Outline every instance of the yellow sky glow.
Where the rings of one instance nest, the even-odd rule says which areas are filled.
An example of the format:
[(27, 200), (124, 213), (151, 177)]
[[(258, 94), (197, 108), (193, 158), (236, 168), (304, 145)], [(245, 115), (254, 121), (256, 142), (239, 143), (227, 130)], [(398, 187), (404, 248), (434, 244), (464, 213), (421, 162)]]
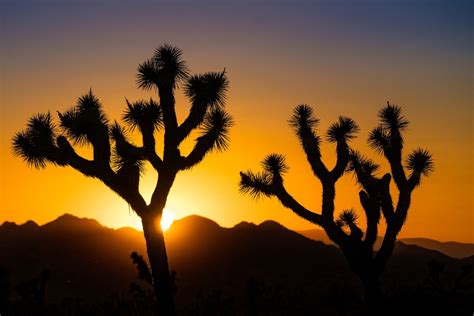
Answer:
[[(382, 172), (389, 171), (383, 158), (369, 149), (366, 143), (367, 135), (377, 124), (377, 113), (387, 100), (400, 106), (411, 124), (405, 135), (405, 155), (417, 147), (428, 148), (434, 155), (435, 171), (414, 193), (408, 218), (400, 237), (426, 237), (446, 241), (474, 242), (473, 195), (474, 168), (472, 71), (472, 39), (466, 29), (467, 18), (456, 15), (447, 9), (439, 13), (434, 6), (424, 8), (421, 15), (401, 5), (393, 10), (367, 10), (362, 6), (339, 12), (337, 8), (291, 6), (287, 8), (257, 7), (250, 13), (242, 7), (217, 7), (209, 12), (197, 7), (155, 7), (150, 4), (124, 10), (99, 8), (90, 12), (67, 6), (46, 6), (34, 11), (14, 6), (6, 8), (1, 57), (8, 62), (2, 64), (0, 111), (0, 221), (24, 222), (31, 219), (42, 225), (65, 213), (96, 219), (108, 227), (141, 226), (138, 218), (126, 203), (97, 180), (85, 177), (70, 168), (50, 166), (43, 170), (34, 170), (12, 155), (11, 140), (13, 135), (24, 128), (29, 117), (35, 113), (65, 111), (91, 88), (101, 101), (109, 118), (119, 120), (127, 100), (157, 98), (155, 93), (136, 89), (136, 66), (150, 56), (157, 45), (168, 42), (181, 48), (192, 73), (227, 70), (230, 83), (226, 107), (235, 119), (235, 125), (230, 134), (230, 149), (223, 153), (212, 153), (193, 169), (179, 173), (168, 198), (163, 226), (167, 227), (171, 220), (194, 214), (205, 216), (227, 227), (246, 221), (258, 223), (272, 218), (293, 230), (316, 228), (281, 206), (275, 199), (254, 200), (238, 192), (239, 171), (260, 170), (260, 162), (268, 153), (285, 153), (290, 170), (285, 179), (286, 188), (308, 209), (321, 212), (321, 186), (314, 177), (295, 136), (287, 123), (295, 106), (304, 103), (314, 106), (320, 125), (318, 130), (321, 135), (341, 115), (349, 116), (359, 124), (361, 131), (352, 146), (382, 164)], [(358, 186), (349, 173), (337, 185), (336, 212), (353, 207), (359, 212), (362, 226), (364, 221), (358, 197)], [(147, 202), (156, 184), (156, 173), (148, 167), (139, 186)], [(188, 113), (189, 102), (177, 91), (177, 112), (181, 122)], [(330, 167), (334, 162), (334, 146), (324, 143), (322, 150), (324, 159)], [(192, 147), (195, 134), (186, 141), (183, 154)], [(80, 153), (90, 156), (90, 148), (81, 148)], [(157, 135), (158, 148), (161, 143), (161, 135)], [(386, 23), (396, 20), (404, 23)]]

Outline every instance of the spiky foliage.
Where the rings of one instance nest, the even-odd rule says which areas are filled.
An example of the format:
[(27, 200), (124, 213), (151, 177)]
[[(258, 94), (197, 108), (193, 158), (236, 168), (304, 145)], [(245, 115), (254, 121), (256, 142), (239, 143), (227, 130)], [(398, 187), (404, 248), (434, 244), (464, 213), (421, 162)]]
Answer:
[(101, 104), (98, 98), (90, 91), (88, 93), (80, 97), (76, 105), (69, 110), (63, 113), (58, 112), (60, 122), (60, 126), (69, 138), (71, 138), (76, 144), (81, 145), (94, 141), (98, 130), (102, 129), (107, 127), (108, 121)]
[(194, 106), (209, 106), (213, 107), (217, 106), (220, 107), (224, 106), (226, 98), (226, 94), (229, 84), (224, 69), (221, 73), (211, 72), (200, 75), (192, 75), (187, 81), (184, 86), (184, 90), (186, 95), (190, 100)]
[(274, 153), (267, 156), (266, 156), (262, 162), (262, 166), (265, 171), (272, 175), (280, 175), (280, 176), (285, 173), (288, 172), (289, 168), (285, 162), (285, 158), (283, 155)]
[(282, 183), (282, 175), (286, 173), (289, 169), (285, 161), (285, 157), (280, 154), (273, 153), (266, 156), (262, 162), (263, 171), (258, 173), (254, 173), (250, 171), (240, 173), (241, 179), (239, 186), (239, 191), (244, 194), (248, 194), (255, 199), (265, 196), (269, 197), (275, 194), (274, 189), (274, 185)]
[(355, 121), (348, 117), (340, 116), (338, 122), (332, 124), (329, 128), (326, 134), (326, 137), (329, 142), (336, 142), (344, 140), (348, 141), (356, 137), (355, 135), (359, 130), (359, 128)]
[(321, 160), (320, 143), (320, 138), (316, 133), (316, 128), (319, 122), (319, 120), (314, 116), (312, 108), (304, 103), (294, 108), (293, 114), (289, 121), (288, 120), (290, 126), (294, 131), (306, 155), (306, 157), (315, 175), (319, 177), (325, 177), (328, 175), (328, 171)]
[(138, 69), (137, 82), (138, 87), (148, 90), (161, 85), (169, 85), (174, 88), (183, 80), (187, 78), (188, 74), (188, 69), (186, 64), (182, 57), (182, 52), (179, 48), (164, 44), (156, 49), (152, 58), (139, 65)]
[(340, 223), (342, 223), (343, 226), (348, 226), (356, 223), (358, 217), (354, 209), (346, 209), (348, 210), (343, 210), (339, 215), (338, 219)]
[[(320, 214), (306, 209), (293, 198), (284, 187), (282, 175), (288, 170), (282, 155), (271, 154), (263, 160), (263, 173), (241, 172), (240, 191), (255, 198), (276, 196), (283, 206), (290, 209), (297, 215), (323, 228), (331, 240), (339, 246), (346, 257), (353, 271), (359, 276), (366, 288), (367, 299), (369, 303), (375, 302), (382, 296), (378, 281), (393, 250), (396, 238), (405, 221), (410, 204), (412, 191), (420, 182), (421, 175), (429, 175), (433, 168), (432, 156), (429, 152), (419, 149), (407, 157), (406, 168), (412, 172), (408, 180), (401, 162), (403, 142), (402, 132), (408, 125), (408, 121), (402, 116), (400, 108), (389, 104), (379, 112), (380, 125), (369, 134), (368, 144), (377, 152), (383, 154), (389, 163), (392, 174), (388, 173), (379, 178), (376, 174), (380, 166), (357, 151), (349, 148), (348, 142), (354, 138), (359, 129), (352, 119), (340, 116), (338, 121), (330, 126), (326, 134), (327, 141), (336, 143), (336, 164), (333, 169), (328, 169), (322, 160), (319, 148), (320, 140), (315, 131), (318, 121), (313, 115), (312, 108), (304, 104), (296, 107), (289, 121), (299, 140), (316, 177), (320, 180), (322, 187), (322, 209)], [(367, 223), (365, 233), (360, 229), (357, 222), (358, 217), (354, 209), (344, 210), (334, 219), (336, 188), (336, 183), (343, 175), (345, 171), (353, 172), (360, 186), (359, 197)], [(378, 228), (382, 214), (385, 218), (387, 225), (381, 248), (378, 252), (374, 252), (374, 245), (379, 235)], [(396, 206), (392, 201), (390, 184), (392, 177), (399, 190), (399, 196)], [(378, 314), (381, 309), (369, 305), (371, 314)]]
[(250, 195), (253, 199), (258, 199), (262, 197), (269, 197), (273, 194), (270, 187), (272, 184), (272, 175), (267, 172), (254, 173), (250, 171), (240, 172), (241, 180), (239, 186), (239, 190), (241, 193)]
[(124, 112), (123, 116), (123, 120), (129, 125), (132, 131), (137, 128), (143, 133), (147, 128), (151, 128), (153, 130), (158, 130), (163, 127), (163, 121), (161, 108), (159, 106), (152, 98), (148, 102), (142, 100), (131, 103), (126, 99), (127, 108)]
[(319, 123), (319, 119), (315, 118), (313, 111), (313, 108), (306, 104), (301, 104), (294, 108), (293, 114), (289, 121), (289, 125), (293, 128), (300, 141), (303, 142), (304, 138), (309, 137), (313, 138), (316, 144), (319, 144), (320, 138), (315, 134), (314, 130)]
[(418, 148), (408, 155), (406, 162), (406, 168), (413, 173), (419, 173), (425, 176), (429, 176), (433, 172), (434, 168), (434, 163), (432, 155), (429, 151), (424, 149)]
[(372, 178), (376, 175), (373, 174), (379, 170), (380, 166), (370, 159), (364, 156), (359, 152), (351, 149), (349, 163), (347, 167), (347, 171), (353, 172), (357, 179), (358, 183), (364, 183), (367, 179)]
[(382, 128), (386, 130), (396, 130), (403, 131), (409, 124), (408, 120), (402, 115), (400, 106), (393, 105), (387, 102), (387, 106), (381, 109), (378, 115), (381, 123)]
[(376, 151), (381, 154), (383, 154), (389, 159), (400, 158), (404, 142), (402, 134), (409, 124), (408, 120), (402, 115), (401, 109), (398, 105), (393, 105), (387, 102), (387, 105), (380, 110), (378, 114), (380, 125), (371, 131), (368, 140), (369, 145)]
[(228, 87), (228, 80), (224, 69), (224, 71), (220, 73), (208, 73), (201, 75), (195, 75), (190, 77), (187, 81), (185, 87), (185, 93), (191, 102), (191, 107), (189, 115), (178, 128), (178, 133), (177, 138), (178, 142), (183, 141), (190, 133), (194, 129), (200, 126), (206, 119), (210, 110), (217, 108), (224, 109), (226, 98), (226, 94)]
[(135, 251), (134, 251), (130, 254), (130, 258), (132, 259), (132, 262), (136, 267), (138, 273), (138, 277), (139, 279), (144, 281), (149, 284), (152, 285), (152, 276), (149, 268), (148, 265), (144, 259), (142, 255)]
[(213, 151), (223, 151), (228, 148), (229, 140), (229, 129), (234, 123), (232, 117), (222, 109), (218, 108), (213, 108), (206, 116), (200, 130), (200, 135), (196, 140), (196, 144), (194, 148), (187, 157), (182, 160), (180, 167), (183, 169), (190, 169), (198, 163), (203, 160), (205, 156)]
[(346, 209), (348, 210), (343, 210), (339, 215), (338, 219), (336, 221), (336, 226), (341, 228), (345, 228), (349, 230), (350, 232), (350, 237), (354, 239), (359, 240), (362, 238), (363, 234), (362, 230), (357, 226), (357, 221), (358, 217), (357, 214), (354, 209)]
[(224, 151), (228, 148), (229, 140), (229, 132), (230, 128), (234, 125), (234, 121), (230, 115), (222, 109), (216, 108), (210, 111), (205, 117), (202, 126), (201, 131), (201, 135), (197, 139), (198, 143), (206, 141), (211, 143), (210, 150)]
[(386, 130), (382, 129), (384, 128), (380, 126), (375, 128), (374, 128), (369, 135), (368, 142), (369, 146), (379, 154), (383, 154), (385, 152), (389, 149), (390, 143), (389, 135)]
[(116, 122), (112, 125), (110, 133), (115, 144), (112, 162), (114, 167), (118, 171), (122, 171), (129, 170), (134, 167), (139, 172), (143, 171), (145, 157), (144, 156), (139, 148), (129, 143), (127, 139), (125, 130)]
[(47, 161), (55, 162), (53, 156), (56, 149), (55, 140), (55, 126), (52, 121), (52, 118), (49, 112), (48, 113), (35, 115), (29, 119), (26, 130), (16, 133), (13, 139), (13, 148), (14, 154), (20, 157), (29, 165), (39, 168), (45, 168)]

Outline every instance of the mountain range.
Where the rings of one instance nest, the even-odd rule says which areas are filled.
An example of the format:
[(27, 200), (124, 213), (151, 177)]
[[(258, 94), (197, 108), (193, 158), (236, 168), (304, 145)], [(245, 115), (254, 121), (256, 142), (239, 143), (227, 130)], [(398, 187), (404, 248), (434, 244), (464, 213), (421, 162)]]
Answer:
[[(211, 301), (222, 307), (249, 304), (249, 297), (260, 296), (259, 302), (268, 311), (274, 308), (279, 314), (298, 313), (298, 308), (302, 308), (300, 315), (316, 304), (319, 311), (329, 310), (334, 307), (337, 301), (343, 300), (345, 308), (355, 310), (362, 302), (360, 285), (351, 272), (338, 248), (318, 240), (318, 231), (294, 232), (273, 221), (267, 221), (258, 225), (243, 222), (231, 228), (224, 228), (209, 219), (194, 215), (174, 222), (165, 234), (169, 256), (170, 267), (177, 273), (177, 287), (176, 300), (183, 314), (193, 314), (192, 310), (199, 304)], [(40, 226), (30, 220), (23, 225), (7, 222), (0, 226), (0, 264), (8, 273), (10, 284), (18, 284), (38, 277), (45, 268), (50, 272), (46, 294), (46, 302), (59, 303), (69, 298), (85, 302), (96, 302), (114, 293), (125, 293), (129, 290), (131, 281), (146, 286), (137, 280), (137, 272), (130, 259), (130, 254), (133, 250), (146, 256), (144, 240), (141, 232), (130, 228), (112, 229), (104, 227), (96, 221), (66, 214), (49, 223)], [(384, 288), (395, 295), (400, 289), (417, 288), (430, 278), (430, 264), (434, 262), (443, 267), (443, 279), (448, 284), (455, 279), (464, 266), (474, 264), (472, 244), (451, 244), (422, 239), (410, 239), (397, 243), (393, 256), (383, 277)], [(19, 299), (12, 293), (12, 300)]]
[[(447, 242), (443, 242), (427, 238), (400, 238), (399, 241), (405, 244), (410, 245), (414, 245), (428, 249), (438, 251), (446, 255), (451, 257), (460, 259), (469, 257), (474, 255), (474, 243), (464, 243), (451, 241)], [(300, 234), (310, 239), (324, 242), (326, 244), (334, 245), (334, 243), (329, 239), (324, 231), (320, 229), (313, 229), (311, 230), (296, 231)], [(383, 238), (379, 237), (376, 242), (374, 247), (377, 251), (380, 248)]]

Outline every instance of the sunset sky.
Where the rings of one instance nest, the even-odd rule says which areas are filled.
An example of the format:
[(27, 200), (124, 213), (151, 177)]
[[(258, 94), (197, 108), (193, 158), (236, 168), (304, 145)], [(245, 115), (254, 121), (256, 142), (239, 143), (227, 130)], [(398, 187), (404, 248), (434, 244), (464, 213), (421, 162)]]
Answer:
[[(193, 170), (179, 173), (168, 200), (166, 211), (176, 218), (198, 213), (228, 227), (246, 221), (258, 223), (268, 219), (275, 220), (292, 229), (310, 229), (314, 227), (284, 208), (274, 199), (254, 200), (238, 193), (239, 170), (259, 170), (259, 163), (266, 154), (273, 152), (285, 154), (291, 170), (284, 180), (288, 190), (309, 209), (320, 212), (321, 188), (311, 171), (295, 136), (287, 123), (293, 108), (300, 103), (312, 104), (320, 121), (321, 133), (341, 115), (351, 116), (362, 129), (353, 146), (378, 161), (384, 161), (366, 146), (367, 135), (377, 123), (377, 112), (388, 101), (400, 105), (411, 124), (406, 134), (406, 152), (419, 147), (428, 148), (434, 155), (435, 171), (414, 193), (412, 206), (400, 237), (426, 237), (446, 241), (474, 242), (473, 191), (473, 18), (474, 6), (472, 1), (295, 1), (195, 1), (158, 2), (148, 1), (1, 1), (0, 8), (1, 33), (0, 148), (0, 221), (24, 222), (30, 218), (40, 224), (50, 221), (64, 213), (93, 218), (110, 227), (137, 226), (138, 220), (126, 203), (97, 180), (84, 177), (73, 169), (50, 166), (43, 170), (34, 170), (12, 154), (11, 140), (14, 133), (24, 128), (28, 118), (34, 113), (63, 111), (73, 105), (78, 97), (92, 88), (103, 104), (110, 118), (119, 119), (125, 105), (125, 97), (131, 100), (150, 97), (155, 93), (136, 89), (136, 66), (152, 55), (154, 48), (163, 43), (170, 43), (181, 48), (192, 73), (227, 70), (230, 82), (226, 108), (235, 119), (229, 150), (221, 154), (212, 154)], [(337, 185), (337, 210), (354, 207), (361, 212), (355, 181), (349, 174)], [(149, 169), (142, 181), (142, 191), (148, 199), (154, 187), (157, 175)], [(177, 90), (177, 108), (180, 120), (184, 118), (189, 107), (188, 101)], [(324, 145), (323, 154), (330, 165), (334, 162), (333, 145)], [(191, 148), (192, 138), (184, 148)]]

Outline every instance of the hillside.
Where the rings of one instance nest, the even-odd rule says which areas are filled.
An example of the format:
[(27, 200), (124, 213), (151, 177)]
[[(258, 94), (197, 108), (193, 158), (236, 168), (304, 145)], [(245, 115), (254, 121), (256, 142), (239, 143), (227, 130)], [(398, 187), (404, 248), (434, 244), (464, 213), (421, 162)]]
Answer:
[[(428, 249), (438, 251), (446, 255), (451, 257), (460, 259), (469, 257), (474, 255), (474, 244), (470, 243), (450, 242), (441, 242), (436, 240), (425, 238), (402, 238), (398, 240), (405, 244), (414, 245)], [(308, 238), (316, 241), (320, 241), (324, 243), (330, 245), (334, 243), (330, 240), (322, 229), (312, 229), (310, 230), (298, 231), (298, 233)], [(377, 250), (380, 246), (382, 241), (380, 237), (376, 241), (375, 247)]]
[[(209, 219), (197, 216), (190, 216), (174, 222), (166, 233), (166, 237), (171, 269), (177, 272), (177, 301), (184, 314), (192, 314), (197, 302), (221, 302), (242, 306), (250, 293), (258, 292), (267, 309), (274, 308), (279, 311), (302, 313), (313, 304), (318, 304), (318, 310), (331, 309), (334, 301), (343, 298), (347, 308), (354, 310), (361, 302), (360, 285), (348, 268), (338, 248), (305, 237), (288, 229), (273, 221), (266, 221), (259, 225), (243, 222), (231, 228), (224, 228)], [(68, 298), (85, 302), (96, 302), (114, 293), (127, 293), (130, 283), (136, 280), (137, 273), (128, 256), (133, 250), (145, 255), (145, 248), (142, 233), (131, 228), (111, 229), (102, 226), (94, 220), (77, 218), (71, 215), (64, 215), (41, 227), (30, 221), (22, 225), (7, 222), (0, 226), (0, 262), (9, 272), (11, 284), (16, 284), (38, 277), (44, 267), (51, 271), (45, 299), (48, 303), (61, 302)], [(427, 266), (430, 261), (435, 260), (445, 266), (448, 279), (458, 274), (460, 267), (467, 262), (454, 259), (441, 253), (416, 246), (398, 243), (393, 257), (384, 276), (384, 284), (388, 290), (416, 286), (428, 277)], [(13, 295), (11, 299), (18, 300), (18, 296)]]

